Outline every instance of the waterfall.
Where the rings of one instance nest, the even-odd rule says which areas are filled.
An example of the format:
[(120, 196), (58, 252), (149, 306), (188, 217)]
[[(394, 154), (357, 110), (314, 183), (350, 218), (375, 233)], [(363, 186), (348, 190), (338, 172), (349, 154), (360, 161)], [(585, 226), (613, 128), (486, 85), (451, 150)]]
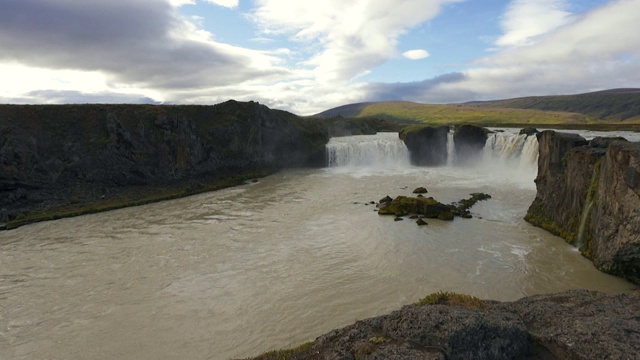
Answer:
[(516, 134), (504, 132), (497, 132), (490, 135), (485, 145), (483, 159), (485, 162), (498, 163), (508, 167), (521, 169), (534, 168), (537, 166), (538, 154), (538, 144), (536, 136), (529, 136), (522, 134)]
[(447, 141), (447, 165), (452, 165), (454, 160), (455, 154), (455, 148), (453, 135), (453, 131), (449, 131)]
[(410, 167), (409, 152), (403, 141), (399, 139), (397, 133), (380, 133), (376, 135), (367, 135), (331, 138), (326, 147), (328, 163), (329, 167)]
[[(376, 135), (365, 135), (331, 138), (326, 147), (328, 166), (332, 168), (370, 168), (403, 169), (411, 168), (409, 152), (403, 141), (399, 139), (397, 133), (380, 133)], [(538, 150), (538, 144), (536, 136), (529, 136), (516, 134), (510, 128), (502, 132), (497, 132), (489, 135), (479, 161), (469, 165), (492, 172), (500, 173), (501, 176), (512, 177), (522, 176), (527, 179), (531, 180), (531, 176), (535, 176), (537, 170)], [(452, 133), (449, 133), (447, 141), (448, 167), (454, 167), (455, 146)]]

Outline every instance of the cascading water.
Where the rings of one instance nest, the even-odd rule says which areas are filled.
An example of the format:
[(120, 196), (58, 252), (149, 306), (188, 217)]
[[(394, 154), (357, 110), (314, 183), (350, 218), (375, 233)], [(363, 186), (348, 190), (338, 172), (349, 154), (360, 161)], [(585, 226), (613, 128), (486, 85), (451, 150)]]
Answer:
[(399, 139), (397, 133), (380, 133), (376, 135), (355, 136), (332, 138), (326, 146), (327, 150), (328, 167), (333, 171), (346, 172), (358, 176), (362, 175), (366, 176), (375, 173), (403, 173), (419, 171), (437, 172), (442, 176), (449, 174), (456, 182), (472, 173), (475, 179), (484, 179), (490, 182), (505, 182), (526, 188), (533, 188), (537, 169), (538, 145), (536, 136), (519, 135), (509, 128), (503, 131), (490, 134), (479, 158), (476, 162), (467, 163), (463, 165), (456, 165), (455, 158), (455, 145), (452, 134), (448, 133), (447, 150), (448, 157), (447, 166), (441, 167), (417, 167), (411, 165), (410, 154), (403, 141)]
[(370, 135), (356, 136), (332, 138), (326, 147), (327, 151), (328, 167), (367, 167), (371, 168), (384, 167), (410, 167), (409, 153), (403, 141), (399, 139), (397, 133), (380, 133), (376, 135)]
[[(383, 167), (387, 166), (400, 167), (410, 167), (409, 154), (408, 150), (404, 144), (398, 137), (396, 133), (380, 133), (376, 135), (355, 136), (332, 138), (327, 145), (328, 167)], [(516, 168), (524, 170), (536, 168), (538, 155), (538, 144), (536, 136), (529, 136), (506, 132), (496, 132), (489, 136), (483, 151), (481, 166), (491, 164), (504, 166), (512, 169)], [(455, 146), (452, 134), (448, 133), (447, 146), (448, 166), (452, 165), (455, 154)]]
[(486, 142), (484, 150), (483, 159), (485, 163), (498, 163), (511, 169), (525, 170), (529, 169), (533, 169), (537, 166), (538, 154), (538, 144), (536, 136), (529, 136), (522, 134), (517, 134), (505, 132), (497, 132), (490, 135)]
[(455, 153), (455, 149), (453, 133), (451, 130), (448, 134), (447, 143), (447, 165), (451, 165), (454, 163)]

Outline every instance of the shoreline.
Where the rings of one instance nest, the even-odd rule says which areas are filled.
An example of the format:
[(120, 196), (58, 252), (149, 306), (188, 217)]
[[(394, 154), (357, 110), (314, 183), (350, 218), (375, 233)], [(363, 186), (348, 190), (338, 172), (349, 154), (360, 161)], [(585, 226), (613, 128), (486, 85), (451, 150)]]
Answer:
[(129, 186), (111, 188), (106, 191), (115, 193), (115, 195), (108, 198), (104, 197), (87, 199), (83, 202), (78, 204), (73, 202), (62, 203), (42, 208), (37, 207), (20, 215), (13, 220), (0, 224), (0, 231), (9, 231), (27, 225), (35, 223), (104, 212), (123, 208), (132, 207), (181, 198), (203, 193), (220, 190), (241, 185), (249, 181), (275, 174), (278, 170), (260, 170), (225, 177), (207, 181), (187, 181), (177, 184)]

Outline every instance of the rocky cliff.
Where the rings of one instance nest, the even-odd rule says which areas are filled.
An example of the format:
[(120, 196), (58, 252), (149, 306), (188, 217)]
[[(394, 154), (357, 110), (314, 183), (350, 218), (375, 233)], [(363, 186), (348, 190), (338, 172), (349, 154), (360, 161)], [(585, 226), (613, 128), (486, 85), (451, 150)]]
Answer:
[(631, 359), (640, 354), (640, 320), (637, 315), (640, 310), (640, 295), (636, 293), (613, 295), (582, 290), (553, 294), (532, 296), (513, 302), (484, 301), (465, 295), (438, 293), (428, 296), (417, 304), (407, 306), (390, 314), (359, 321), (352, 325), (328, 333), (296, 349), (275, 351), (261, 355), (255, 359), (449, 359), (489, 360), (506, 359)]
[(254, 102), (230, 101), (213, 106), (90, 105), (0, 105), (0, 223), (7, 223), (11, 227), (34, 221), (74, 215), (180, 196), (236, 184), (246, 179), (267, 174), (281, 168), (313, 166), (325, 166), (325, 147), (330, 135), (347, 135), (373, 132), (388, 125), (375, 120), (325, 119), (302, 118), (288, 112), (273, 110)]
[(478, 126), (465, 124), (457, 127), (456, 128), (453, 135), (455, 154), (455, 163), (460, 165), (473, 164), (481, 158), (488, 136), (489, 130)]
[(570, 243), (576, 245), (584, 255), (592, 260), (598, 268), (640, 284), (640, 143), (629, 143), (619, 138), (596, 138), (589, 142), (578, 135), (547, 131), (538, 134), (539, 150), (538, 174), (536, 180), (537, 194), (524, 219), (562, 237)]
[(418, 166), (432, 166), (445, 165), (447, 162), (447, 148), (449, 128), (448, 126), (433, 127), (425, 125), (414, 125), (403, 128), (398, 135), (404, 142), (410, 153), (410, 159), (412, 164)]
[[(400, 140), (403, 140), (409, 151), (412, 164), (418, 166), (435, 166), (446, 165), (449, 160), (449, 151), (448, 149), (450, 140), (448, 135), (450, 130), (449, 126), (442, 126), (434, 127), (427, 125), (411, 125), (401, 129), (399, 133)], [(454, 160), (457, 165), (464, 165), (473, 163), (481, 157), (488, 136), (489, 130), (475, 125), (463, 125), (456, 127), (453, 136), (453, 143), (455, 154)]]

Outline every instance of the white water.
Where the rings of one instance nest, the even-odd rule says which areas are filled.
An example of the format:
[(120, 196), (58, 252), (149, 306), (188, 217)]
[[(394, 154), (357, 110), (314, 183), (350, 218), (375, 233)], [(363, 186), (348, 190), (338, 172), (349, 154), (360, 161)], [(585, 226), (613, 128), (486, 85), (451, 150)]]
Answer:
[(327, 157), (329, 167), (367, 168), (374, 167), (387, 167), (400, 168), (410, 166), (409, 153), (403, 141), (399, 139), (397, 133), (381, 133), (377, 135), (369, 135), (332, 138), (327, 146)]
[[(533, 136), (519, 135), (514, 130), (508, 129), (490, 134), (488, 138), (482, 155), (477, 163), (457, 168), (454, 164), (455, 146), (452, 133), (448, 133), (447, 150), (447, 168), (464, 169), (473, 172), (479, 171), (494, 175), (499, 181), (510, 180), (520, 182), (522, 186), (529, 187), (533, 186), (533, 179), (537, 170), (538, 148), (537, 138)], [(329, 167), (342, 172), (349, 172), (357, 174), (367, 173), (373, 171), (377, 173), (405, 173), (413, 170), (409, 158), (409, 152), (403, 142), (398, 137), (397, 133), (381, 133), (374, 136), (359, 136), (332, 138), (327, 145), (327, 155)]]
[[(521, 220), (535, 195), (535, 167), (519, 165), (528, 163), (526, 142), (519, 157), (505, 147), (486, 149), (484, 160), (470, 167), (417, 168), (409, 165), (395, 133), (378, 136), (332, 139), (335, 158), (346, 160), (326, 169), (286, 170), (252, 184), (155, 204), (31, 225), (0, 233), (0, 359), (20, 360), (43, 359), (219, 359), (240, 358), (309, 341), (325, 332), (363, 318), (386, 313), (438, 290), (455, 291), (498, 300), (512, 300), (528, 295), (579, 288), (616, 292), (632, 289), (632, 284), (602, 273), (564, 241)], [(419, 227), (409, 220), (395, 222), (392, 218), (379, 216), (367, 202), (387, 196), (409, 195), (417, 186), (426, 186), (431, 196), (446, 203), (464, 198), (473, 192), (486, 192), (493, 197), (472, 207), (473, 219), (430, 220), (428, 226)]]

